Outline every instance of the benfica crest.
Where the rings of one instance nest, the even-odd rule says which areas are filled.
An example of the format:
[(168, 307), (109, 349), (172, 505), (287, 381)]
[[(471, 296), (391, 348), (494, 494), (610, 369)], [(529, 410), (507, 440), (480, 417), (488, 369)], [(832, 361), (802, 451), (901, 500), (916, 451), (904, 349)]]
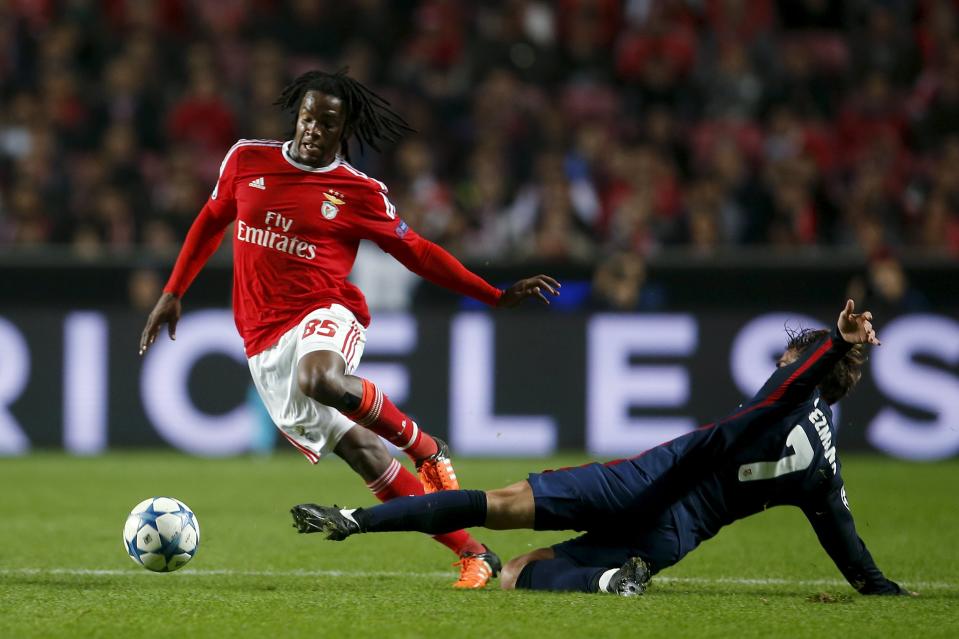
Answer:
[(328, 220), (334, 219), (338, 213), (339, 209), (337, 205), (336, 205), (331, 202), (327, 201), (322, 204), (321, 209), (321, 213), (324, 218)]
[(321, 207), (321, 213), (325, 219), (331, 220), (335, 218), (339, 211), (339, 206), (345, 204), (342, 194), (332, 190), (323, 194), (326, 200)]

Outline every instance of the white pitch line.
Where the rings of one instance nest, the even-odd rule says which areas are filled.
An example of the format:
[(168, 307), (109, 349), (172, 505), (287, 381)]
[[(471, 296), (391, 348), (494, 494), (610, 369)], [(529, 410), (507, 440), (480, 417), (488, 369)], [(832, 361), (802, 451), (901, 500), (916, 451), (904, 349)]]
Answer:
[[(215, 576), (256, 577), (328, 577), (335, 578), (344, 577), (377, 578), (383, 577), (446, 578), (450, 577), (451, 572), (363, 571), (329, 570), (292, 570), (288, 571), (213, 569), (187, 569), (176, 574), (183, 576), (207, 577)], [(654, 582), (673, 584), (763, 586), (847, 586), (847, 581), (835, 579), (819, 579), (751, 578), (718, 577), (713, 578), (656, 576)], [(0, 568), (0, 577), (17, 575), (30, 576), (56, 575), (79, 576), (141, 576), (155, 574), (146, 570), (128, 569), (88, 569)], [(930, 581), (907, 581), (903, 585), (915, 588), (954, 589), (959, 588), (959, 584)]]
[[(187, 568), (176, 573), (181, 575), (198, 576), (278, 577), (404, 577), (433, 578), (446, 577), (452, 574), (445, 572), (366, 571), (320, 570), (297, 570), (283, 571), (261, 570), (205, 569), (191, 569)], [(157, 574), (147, 570), (139, 570), (134, 567), (128, 570), (120, 569), (58, 569), (26, 568), (0, 569), (0, 575), (58, 575), (81, 576), (120, 576)]]

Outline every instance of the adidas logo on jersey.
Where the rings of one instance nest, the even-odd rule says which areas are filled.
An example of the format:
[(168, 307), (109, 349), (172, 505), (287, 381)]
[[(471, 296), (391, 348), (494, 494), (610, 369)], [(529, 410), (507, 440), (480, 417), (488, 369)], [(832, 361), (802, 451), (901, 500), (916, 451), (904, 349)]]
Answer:
[(259, 177), (249, 183), (249, 186), (255, 188), (262, 190), (265, 190), (265, 181), (263, 177)]

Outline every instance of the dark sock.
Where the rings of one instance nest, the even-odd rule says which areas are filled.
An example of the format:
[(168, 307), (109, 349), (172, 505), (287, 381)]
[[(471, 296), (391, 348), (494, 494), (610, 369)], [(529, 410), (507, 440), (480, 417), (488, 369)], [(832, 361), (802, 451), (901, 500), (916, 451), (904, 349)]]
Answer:
[(465, 528), (484, 525), (487, 512), (486, 492), (478, 490), (456, 490), (439, 492), (418, 496), (396, 498), (384, 504), (354, 511), (352, 515), (363, 532), (416, 531), (434, 535), (445, 533)]
[(559, 591), (598, 592), (599, 577), (609, 569), (594, 567), (581, 567), (566, 558), (553, 559), (534, 561), (526, 564), (517, 579), (516, 588), (521, 589)]

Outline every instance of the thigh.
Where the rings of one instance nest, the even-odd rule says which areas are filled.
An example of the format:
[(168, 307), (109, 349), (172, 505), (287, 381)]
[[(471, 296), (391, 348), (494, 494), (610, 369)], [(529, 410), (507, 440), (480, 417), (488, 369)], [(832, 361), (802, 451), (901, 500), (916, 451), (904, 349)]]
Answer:
[(366, 331), (349, 310), (337, 304), (334, 304), (328, 308), (316, 309), (303, 318), (296, 329), (296, 364), (303, 356), (316, 351), (330, 351), (339, 355), (345, 362), (345, 374), (352, 375), (361, 360), (366, 341)]
[(322, 456), (331, 452), (346, 432), (355, 424), (337, 411), (306, 396), (300, 391), (297, 382), (297, 346), (301, 329), (297, 327), (283, 335), (274, 346), (250, 358), (248, 362), (254, 384), (273, 422), (288, 441), (313, 463), (317, 463)]
[(535, 505), (535, 530), (590, 530), (607, 527), (615, 527), (627, 511), (628, 504), (650, 485), (644, 475), (634, 472), (624, 474), (602, 464), (593, 463), (580, 467), (530, 474), (528, 480), (532, 489)]
[(564, 557), (579, 565), (613, 568), (622, 566), (629, 558), (638, 556), (644, 559), (654, 574), (676, 563), (682, 557), (679, 537), (672, 513), (669, 510), (655, 520), (643, 523), (624, 518), (622, 530), (616, 531), (589, 532), (576, 538), (554, 545), (552, 548), (557, 557)]

